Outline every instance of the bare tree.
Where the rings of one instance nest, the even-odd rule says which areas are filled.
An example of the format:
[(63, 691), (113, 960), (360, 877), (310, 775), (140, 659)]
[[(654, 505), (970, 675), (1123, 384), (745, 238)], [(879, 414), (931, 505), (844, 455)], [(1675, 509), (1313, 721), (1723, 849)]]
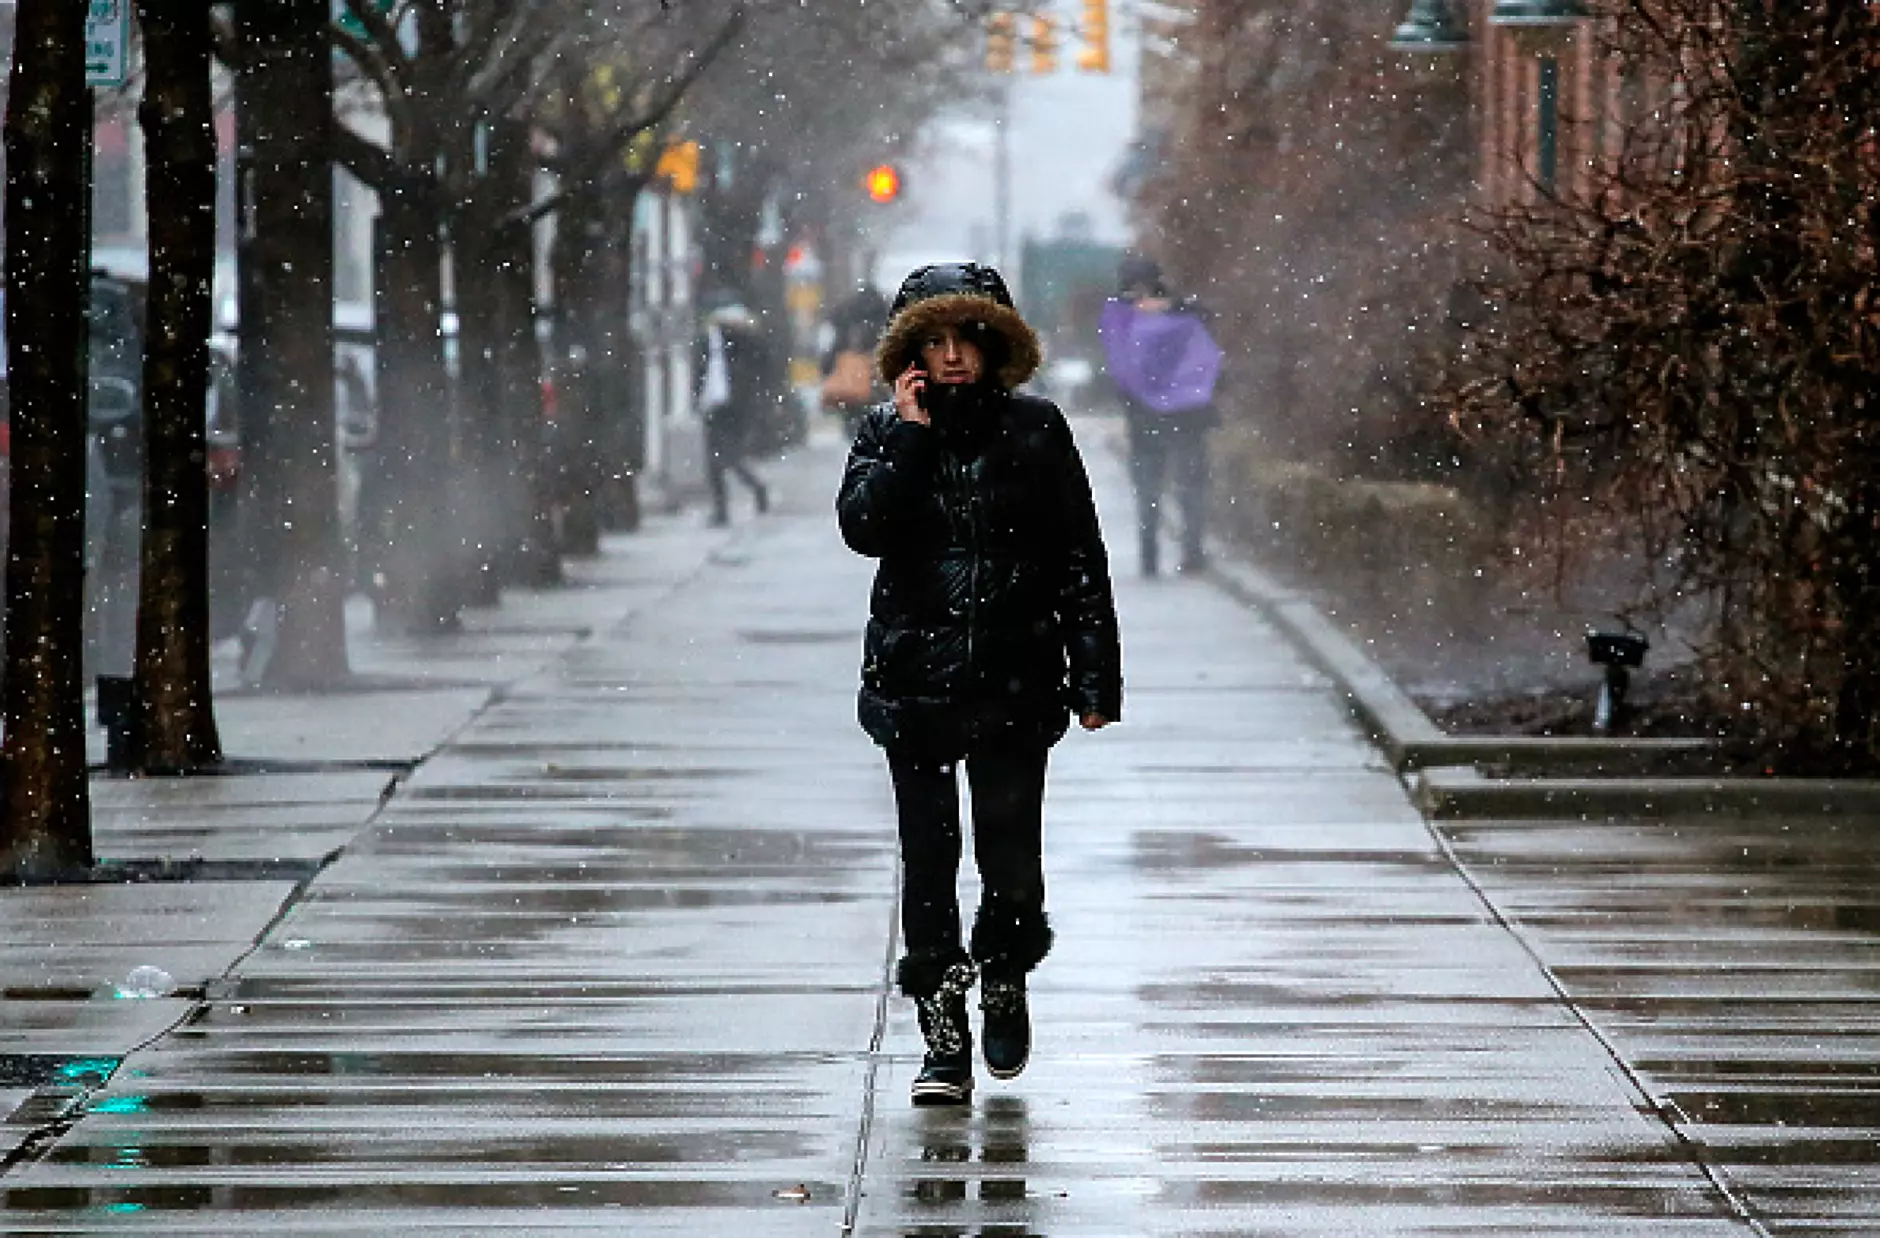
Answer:
[(82, 677), (85, 472), (87, 421), (86, 233), (89, 214), (83, 174), (92, 110), (85, 79), (85, 9), (66, 0), (21, 0), (15, 8), (15, 43), (6, 116), (6, 315), (12, 443), (6, 600), (5, 735), (0, 751), (0, 875), (30, 881), (88, 869), (92, 863)]
[[(514, 469), (494, 469), (490, 452), (538, 419), (539, 361), (515, 283), (501, 296), (481, 296), (525, 255), (528, 213), (516, 194), (521, 168), (496, 177), (490, 158), (524, 135), (558, 69), (577, 76), (595, 71), (633, 35), (689, 23), (707, 4), (688, 5), (680, 16), (651, 5), (570, 5), (562, 0), (411, 0), (388, 14), (364, 0), (348, 0), (349, 23), (336, 23), (331, 36), (379, 101), (390, 131), (385, 144), (342, 124), (336, 146), (341, 161), (379, 194), (381, 207), (380, 270), (381, 393), (387, 407), (378, 468), (361, 500), (375, 527), (382, 604), (391, 615), (416, 631), (453, 626), (458, 607), (478, 594), (490, 601), (498, 567), (520, 547), (533, 562), (525, 571), (537, 580), (554, 576), (541, 562), (541, 538), (526, 504), (483, 502)], [(458, 388), (467, 396), (453, 405), (441, 341), (446, 263), (452, 268), (464, 343), (459, 353), (473, 369), (486, 364), (534, 372)], [(512, 314), (504, 323), (488, 321), (498, 311)]]
[(1830, 0), (1771, 6), (1754, 0), (1609, 0), (1600, 24), (1630, 86), (1614, 149), (1585, 188), (1497, 211), (1485, 224), (1508, 265), (1486, 291), (1500, 312), (1473, 337), (1449, 396), (1471, 438), (1506, 462), (1525, 496), (1518, 527), (1563, 549), (1623, 543), (1662, 567), (1636, 600), (1647, 616), (1699, 599), (1711, 620), (1699, 637), (1713, 713), (1785, 767), (1873, 769), (1880, 757), (1880, 433), (1876, 433), (1880, 352), (1871, 324), (1880, 250), (1880, 153), (1872, 139), (1880, 33), (1866, 5)]
[(617, 29), (594, 29), (549, 68), (547, 96), (532, 116), (554, 150), (546, 165), (558, 184), (553, 196), (532, 206), (531, 214), (553, 213), (555, 228), (550, 260), (562, 372), (560, 439), (574, 450), (564, 453), (551, 487), (562, 513), (562, 547), (574, 554), (598, 550), (604, 492), (611, 487), (617, 513), (629, 527), (637, 518), (637, 480), (644, 437), (630, 369), (635, 350), (628, 328), (627, 292), (632, 283), (632, 218), (677, 109), (698, 90), (711, 90), (721, 58), (746, 25), (746, 10), (735, 6), (725, 13), (695, 14), (689, 23), (652, 25), (625, 42), (634, 55), (624, 56)]

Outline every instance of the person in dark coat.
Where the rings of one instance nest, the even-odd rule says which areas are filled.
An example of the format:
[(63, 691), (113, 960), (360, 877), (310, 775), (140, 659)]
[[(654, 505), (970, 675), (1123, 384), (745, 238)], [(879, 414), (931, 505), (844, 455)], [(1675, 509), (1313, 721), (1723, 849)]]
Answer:
[[(1085, 730), (1095, 731), (1121, 718), (1121, 654), (1107, 559), (1085, 470), (1066, 418), (1052, 402), (1014, 392), (1041, 363), (1039, 344), (994, 269), (967, 263), (920, 267), (902, 283), (876, 357), (894, 398), (864, 416), (849, 454), (838, 501), (841, 532), (852, 550), (879, 560), (865, 637), (858, 720), (885, 751), (897, 800), (903, 868), (901, 990), (915, 1001), (928, 1052), (912, 1090), (915, 1104), (959, 1104), (971, 1099), (973, 1046), (964, 995), (982, 976), (983, 1052), (992, 1075), (1008, 1079), (1025, 1068), (1031, 1035), (1025, 980), (1051, 947), (1042, 864), (1042, 804), (1048, 754), (1075, 716)], [(956, 769), (963, 762), (972, 795), (974, 852), (983, 891), (969, 941), (963, 944), (956, 884), (963, 843)]]
[(730, 516), (727, 474), (735, 475), (750, 491), (757, 514), (769, 509), (768, 488), (745, 460), (749, 439), (759, 412), (766, 403), (767, 344), (760, 323), (745, 306), (733, 302), (712, 311), (705, 319), (699, 370), (699, 403), (704, 424), (707, 479), (712, 503), (711, 523), (715, 526), (727, 525)]
[[(1115, 392), (1125, 414), (1129, 447), (1130, 474), (1137, 504), (1140, 572), (1147, 577), (1157, 576), (1160, 565), (1160, 519), (1164, 492), (1171, 485), (1181, 511), (1180, 572), (1195, 573), (1206, 569), (1205, 532), (1209, 495), (1208, 433), (1219, 424), (1219, 414), (1212, 403), (1177, 412), (1157, 412), (1118, 386)], [(1206, 320), (1207, 314), (1194, 299), (1172, 299), (1159, 266), (1153, 259), (1132, 255), (1120, 264), (1118, 275), (1119, 296), (1145, 312), (1184, 314)]]

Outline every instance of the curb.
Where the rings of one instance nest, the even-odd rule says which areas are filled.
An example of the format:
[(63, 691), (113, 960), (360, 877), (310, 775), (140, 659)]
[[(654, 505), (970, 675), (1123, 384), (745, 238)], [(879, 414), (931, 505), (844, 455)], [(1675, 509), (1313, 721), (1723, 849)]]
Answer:
[(1774, 816), (1870, 819), (1880, 814), (1880, 780), (1667, 777), (1510, 779), (1486, 777), (1471, 769), (1449, 768), (1419, 772), (1412, 787), (1412, 801), (1430, 820), (1557, 820), (1574, 816), (1588, 820)]
[(1217, 558), (1213, 577), (1229, 593), (1266, 616), (1343, 695), (1350, 710), (1409, 786), (1414, 804), (1430, 819), (1651, 818), (1765, 814), (1869, 817), (1880, 815), (1880, 780), (1698, 776), (1718, 759), (1719, 746), (1704, 739), (1493, 736), (1453, 736), (1443, 732), (1365, 651), (1307, 600), (1249, 563)]
[(1333, 680), (1345, 697), (1348, 708), (1384, 750), (1394, 769), (1402, 771), (1411, 744), (1426, 749), (1446, 738), (1406, 693), (1349, 637), (1325, 618), (1311, 602), (1279, 585), (1259, 569), (1245, 563), (1215, 559), (1213, 567), (1214, 578), (1233, 596), (1265, 614), (1305, 655), (1310, 664)]

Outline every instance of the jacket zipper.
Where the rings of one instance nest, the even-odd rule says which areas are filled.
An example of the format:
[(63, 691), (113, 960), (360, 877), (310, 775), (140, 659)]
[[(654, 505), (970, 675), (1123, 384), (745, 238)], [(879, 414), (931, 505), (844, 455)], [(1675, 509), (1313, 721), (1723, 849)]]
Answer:
[(977, 624), (977, 584), (980, 567), (980, 550), (978, 532), (977, 489), (971, 482), (970, 466), (956, 461), (955, 466), (956, 484), (960, 485), (964, 501), (970, 559), (966, 638), (966, 673), (970, 684), (975, 672), (975, 636)]

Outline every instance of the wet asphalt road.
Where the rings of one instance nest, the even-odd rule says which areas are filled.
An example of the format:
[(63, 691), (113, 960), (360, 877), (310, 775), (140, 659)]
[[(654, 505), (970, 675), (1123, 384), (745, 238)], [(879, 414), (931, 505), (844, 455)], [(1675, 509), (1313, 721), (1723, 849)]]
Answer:
[[(1431, 834), (1324, 682), (1265, 623), (1202, 580), (1138, 581), (1117, 564), (1130, 693), (1125, 724), (1058, 749), (1047, 810), (1048, 872), (1059, 946), (1034, 982), (1038, 1048), (1024, 1077), (981, 1086), (971, 1111), (913, 1111), (905, 1095), (921, 1049), (909, 1006), (890, 994), (896, 882), (890, 799), (880, 758), (853, 724), (853, 687), (869, 566), (840, 548), (828, 509), (840, 454), (827, 444), (777, 466), (782, 512), (722, 537), (486, 706), (427, 759), (182, 1025), (133, 1056), (45, 1151), (0, 1178), (6, 1232), (970, 1235), (1737, 1234), (1767, 1232), (1878, 1233), (1874, 846), (1856, 830), (1829, 835), (1828, 888), (1804, 881), (1824, 834), (1750, 824), (1701, 836), (1665, 824), (1470, 824)], [(702, 535), (680, 521), (610, 545), (608, 572), (689, 553)], [(1093, 425), (1083, 433), (1115, 547), (1127, 548), (1125, 491)]]

